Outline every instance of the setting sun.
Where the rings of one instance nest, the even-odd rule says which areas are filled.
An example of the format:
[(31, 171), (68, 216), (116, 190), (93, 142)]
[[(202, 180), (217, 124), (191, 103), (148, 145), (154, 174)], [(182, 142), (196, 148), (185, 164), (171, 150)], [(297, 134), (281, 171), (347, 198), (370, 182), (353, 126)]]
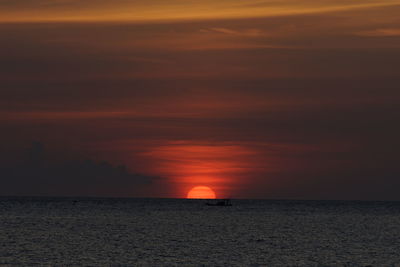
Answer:
[(214, 191), (210, 188), (206, 186), (197, 186), (193, 188), (188, 192), (187, 197), (189, 199), (215, 199), (216, 197), (216, 195)]

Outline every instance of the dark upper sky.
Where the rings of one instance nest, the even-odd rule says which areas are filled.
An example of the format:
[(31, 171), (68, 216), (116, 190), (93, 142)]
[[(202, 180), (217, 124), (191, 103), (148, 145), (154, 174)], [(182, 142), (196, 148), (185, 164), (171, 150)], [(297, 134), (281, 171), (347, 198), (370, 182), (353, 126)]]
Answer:
[[(400, 1), (343, 1), (339, 0), (309, 1), (285, 0), (215, 1), (175, 0), (171, 1), (39, 0), (0, 0), (0, 195), (71, 195), (184, 197), (189, 189), (197, 185), (208, 185), (221, 197), (268, 198), (400, 200), (400, 166), (398, 160), (400, 125)], [(34, 148), (43, 147), (35, 157), (29, 156)]]

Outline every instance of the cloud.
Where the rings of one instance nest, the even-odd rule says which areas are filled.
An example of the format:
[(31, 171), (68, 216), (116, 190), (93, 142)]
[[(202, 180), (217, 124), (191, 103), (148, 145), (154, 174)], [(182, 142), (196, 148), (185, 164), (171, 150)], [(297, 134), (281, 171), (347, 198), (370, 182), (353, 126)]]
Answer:
[(61, 1), (53, 1), (41, 0), (37, 1), (27, 0), (10, 1), (6, 0), (0, 0), (0, 21), (78, 21), (153, 21), (219, 19), (268, 17), (287, 16), (303, 14), (313, 14), (390, 6), (399, 6), (399, 0), (391, 0), (381, 1), (373, 0), (360, 2), (355, 0), (343, 1), (294, 1), (290, 0), (284, 1), (244, 1), (237, 0), (223, 1), (206, 0), (202, 1), (192, 0), (172, 0), (167, 2), (158, 0), (146, 1), (140, 0), (128, 1), (124, 0), (108, 1), (103, 0), (83, 1), (69, 0)]
[(217, 33), (235, 36), (252, 37), (256, 37), (265, 36), (267, 35), (263, 30), (255, 28), (251, 29), (243, 29), (237, 30), (226, 28), (215, 27), (215, 28), (202, 29), (201, 32), (208, 33)]
[(387, 37), (396, 36), (400, 36), (400, 28), (387, 28), (383, 29), (378, 29), (366, 31), (361, 31), (356, 33), (356, 35), (360, 36), (373, 37)]
[(27, 150), (23, 159), (19, 164), (12, 166), (0, 166), (0, 194), (5, 195), (52, 195), (75, 196), (131, 196), (138, 193), (148, 185), (149, 185), (159, 178), (140, 174), (130, 173), (125, 166), (114, 166), (107, 161), (99, 162), (91, 160), (75, 160), (56, 162), (52, 162), (51, 157), (46, 151), (40, 142), (34, 142), (31, 147)]

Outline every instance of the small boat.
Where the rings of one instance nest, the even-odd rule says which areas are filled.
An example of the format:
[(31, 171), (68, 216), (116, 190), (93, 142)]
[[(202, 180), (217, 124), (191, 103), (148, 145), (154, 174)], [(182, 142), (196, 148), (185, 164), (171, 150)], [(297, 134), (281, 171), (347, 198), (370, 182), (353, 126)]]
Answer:
[(204, 203), (208, 206), (232, 206), (232, 204), (230, 200), (231, 199), (222, 199), (220, 200), (210, 201), (206, 203)]

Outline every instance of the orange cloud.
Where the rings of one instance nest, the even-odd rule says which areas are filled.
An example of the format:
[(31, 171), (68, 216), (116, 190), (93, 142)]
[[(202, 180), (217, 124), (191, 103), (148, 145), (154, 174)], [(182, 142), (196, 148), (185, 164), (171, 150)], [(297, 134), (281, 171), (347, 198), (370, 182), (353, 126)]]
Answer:
[(252, 37), (268, 36), (268, 34), (261, 29), (254, 28), (250, 29), (242, 29), (238, 30), (225, 28), (221, 28), (215, 27), (216, 28), (202, 29), (201, 32), (208, 33), (217, 33), (231, 35), (235, 36)]
[(385, 37), (396, 36), (400, 36), (400, 28), (388, 28), (384, 29), (378, 29), (367, 31), (361, 31), (357, 33), (356, 34), (360, 36), (373, 37)]
[(196, 0), (185, 1), (181, 0), (175, 0), (166, 2), (157, 0), (150, 1), (124, 1), (120, 0), (114, 1), (97, 0), (93, 1), (80, 1), (76, 0), (66, 1), (47, 1), (43, 0), (35, 1), (27, 0), (7, 3), (0, 3), (0, 13), (1, 21), (6, 22), (37, 21), (137, 21), (192, 20), (209, 19), (249, 18), (279, 16), (320, 13), (379, 7), (400, 5), (400, 0), (391, 0), (381, 1), (373, 0), (360, 2), (355, 0), (347, 1), (301, 1), (288, 0), (279, 2), (275, 1), (259, 1), (255, 0), (249, 1), (231, 0), (233, 1), (223, 0), (219, 1), (209, 0), (200, 1)]

